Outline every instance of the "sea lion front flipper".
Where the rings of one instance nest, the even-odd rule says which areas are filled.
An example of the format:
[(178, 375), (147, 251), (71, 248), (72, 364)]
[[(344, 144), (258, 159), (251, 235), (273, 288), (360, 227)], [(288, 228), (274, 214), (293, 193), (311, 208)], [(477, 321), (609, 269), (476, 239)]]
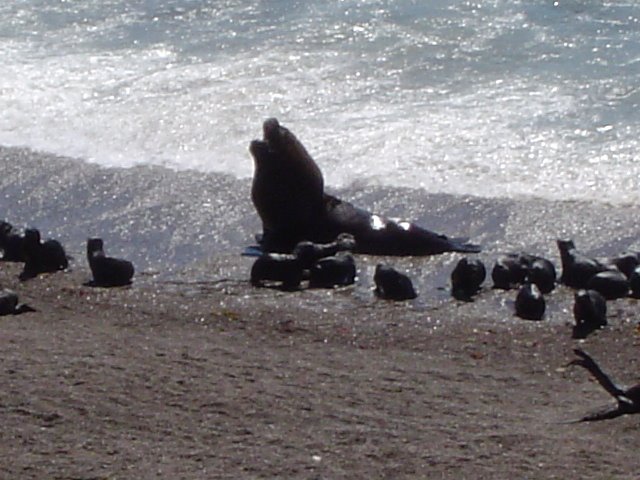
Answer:
[(597, 421), (611, 419), (619, 417), (625, 413), (621, 409), (617, 407), (603, 407), (599, 409), (585, 415), (574, 423)]
[(606, 375), (595, 361), (587, 353), (580, 349), (574, 349), (574, 353), (582, 359), (570, 362), (570, 365), (579, 365), (588, 370), (603, 388), (612, 396), (618, 400), (625, 395), (625, 391), (621, 389)]

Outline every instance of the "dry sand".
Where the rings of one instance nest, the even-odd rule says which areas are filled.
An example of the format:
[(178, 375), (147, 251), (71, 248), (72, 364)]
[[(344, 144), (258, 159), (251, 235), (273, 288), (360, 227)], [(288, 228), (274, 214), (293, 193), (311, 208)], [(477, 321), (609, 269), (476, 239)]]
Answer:
[[(86, 269), (43, 276), (20, 285), (16, 279), (20, 264), (1, 264), (0, 285), (13, 288), (38, 312), (0, 318), (1, 359), (0, 364), (0, 479), (28, 479), (377, 478), (639, 478), (640, 416), (628, 416), (600, 423), (562, 424), (612, 400), (580, 367), (565, 368), (576, 345), (586, 349), (620, 383), (638, 383), (639, 347), (635, 300), (609, 302), (611, 326), (580, 343), (570, 338), (568, 307), (572, 294), (560, 287), (554, 294), (559, 318), (564, 311), (567, 321), (528, 322), (512, 318), (501, 292), (485, 291), (477, 302), (465, 305), (449, 299), (431, 307), (371, 300), (351, 302), (352, 290), (285, 292), (251, 288), (246, 281), (237, 280), (190, 283), (162, 283), (142, 274), (133, 287), (107, 290), (81, 286), (89, 278)], [(238, 271), (245, 271), (248, 259), (238, 258)]]

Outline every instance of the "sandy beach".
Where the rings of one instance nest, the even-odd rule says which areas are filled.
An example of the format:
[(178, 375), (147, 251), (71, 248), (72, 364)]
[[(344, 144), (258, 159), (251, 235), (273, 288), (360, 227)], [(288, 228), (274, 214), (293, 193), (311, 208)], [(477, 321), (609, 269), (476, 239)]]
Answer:
[[(0, 367), (1, 397), (0, 477), (15, 479), (371, 478), (636, 478), (640, 464), (635, 447), (640, 439), (639, 419), (633, 416), (595, 423), (564, 424), (612, 400), (580, 367), (565, 368), (576, 345), (591, 353), (619, 383), (637, 383), (639, 339), (635, 300), (625, 299), (609, 302), (609, 327), (580, 342), (571, 339), (569, 321), (529, 322), (512, 318), (507, 293), (485, 289), (474, 304), (443, 300), (434, 306), (363, 299), (353, 302), (354, 289), (286, 292), (252, 288), (246, 279), (251, 260), (238, 256), (218, 259), (237, 278), (164, 282), (143, 273), (130, 288), (104, 289), (83, 286), (91, 274), (80, 264), (72, 271), (42, 276), (24, 283), (17, 282), (20, 264), (1, 264), (1, 285), (15, 289), (37, 312), (1, 318), (0, 331), (3, 348)], [(573, 294), (562, 286), (552, 294), (559, 312), (566, 312)]]

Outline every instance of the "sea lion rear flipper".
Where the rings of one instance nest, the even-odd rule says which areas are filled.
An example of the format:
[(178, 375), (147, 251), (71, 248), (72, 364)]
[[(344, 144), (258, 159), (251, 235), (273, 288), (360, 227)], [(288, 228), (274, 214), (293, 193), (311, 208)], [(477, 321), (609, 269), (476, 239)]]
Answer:
[(261, 246), (257, 245), (252, 245), (245, 247), (241, 255), (243, 256), (254, 257), (259, 257), (264, 254), (264, 251)]
[(452, 251), (464, 253), (481, 253), (481, 246), (477, 244), (469, 243), (468, 240), (470, 239), (463, 237), (459, 237), (455, 238), (450, 238), (449, 241), (453, 249)]

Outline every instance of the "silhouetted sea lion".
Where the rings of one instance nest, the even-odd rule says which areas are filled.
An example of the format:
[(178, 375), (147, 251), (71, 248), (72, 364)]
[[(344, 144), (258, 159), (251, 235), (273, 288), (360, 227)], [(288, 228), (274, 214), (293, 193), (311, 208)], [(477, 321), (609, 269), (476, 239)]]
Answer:
[(486, 277), (486, 269), (483, 263), (478, 259), (471, 259), (464, 257), (457, 263), (450, 276), (451, 284), (451, 293), (453, 297), (459, 300), (467, 301), (471, 300), (471, 297), (479, 291), (481, 285), (484, 281)]
[(556, 279), (556, 272), (555, 267), (552, 262), (547, 259), (540, 257), (535, 257), (528, 267), (526, 275), (527, 280), (536, 285), (540, 290), (544, 294), (550, 293), (555, 287)]
[(600, 293), (594, 290), (587, 290), (581, 289), (575, 293), (573, 311), (575, 322), (572, 333), (572, 338), (579, 339), (585, 338), (594, 331), (607, 325), (606, 312), (607, 314), (606, 300)]
[(560, 252), (562, 268), (561, 282), (569, 287), (578, 288), (586, 288), (591, 277), (600, 272), (607, 270), (606, 266), (596, 259), (587, 256), (577, 250), (572, 240), (557, 240), (557, 245)]
[(19, 314), (28, 312), (32, 312), (36, 310), (25, 304), (19, 304), (18, 301), (19, 301), (18, 296), (14, 291), (8, 289), (4, 289), (0, 291), (0, 316)]
[(19, 276), (20, 280), (26, 280), (34, 277), (41, 273), (53, 272), (66, 269), (68, 266), (68, 259), (63, 247), (57, 240), (49, 239), (44, 242), (41, 241), (40, 232), (36, 229), (25, 229), (23, 248), (25, 259), (25, 263), (23, 271)]
[(319, 260), (315, 263), (310, 270), (309, 285), (310, 288), (332, 288), (338, 286), (346, 286), (354, 283), (356, 276), (356, 265), (353, 255), (347, 252), (339, 252), (334, 256), (326, 257)]
[(544, 294), (551, 292), (555, 287), (556, 277), (556, 271), (552, 262), (542, 257), (537, 256), (524, 253), (511, 253), (500, 256), (496, 261), (491, 273), (494, 288), (503, 289), (507, 290), (518, 287), (527, 281), (536, 285), (540, 290)]
[(544, 297), (537, 286), (535, 284), (526, 282), (520, 289), (516, 297), (515, 304), (515, 312), (518, 317), (529, 320), (541, 320), (544, 314), (546, 307), (546, 303)]
[(640, 264), (640, 260), (637, 252), (626, 252), (612, 258), (607, 259), (606, 263), (612, 267), (614, 267), (621, 272), (628, 278), (630, 278), (634, 271)]
[(262, 244), (265, 250), (272, 251), (290, 252), (295, 244), (303, 240), (321, 241), (334, 239), (320, 239), (315, 233), (324, 211), (324, 183), (321, 171), (304, 147), (290, 131), (279, 124), (275, 118), (265, 120), (263, 127), (264, 140), (253, 140), (250, 145), (250, 151), (254, 159), (255, 165), (251, 194), (253, 203), (263, 223), (263, 233)]
[(491, 275), (493, 283), (493, 287), (499, 289), (509, 290), (518, 286), (524, 283), (527, 273), (528, 262), (527, 257), (521, 254), (510, 253), (500, 256), (496, 261), (492, 269)]
[(107, 287), (121, 286), (130, 284), (135, 271), (133, 264), (129, 261), (105, 256), (103, 246), (103, 240), (99, 238), (90, 238), (87, 242), (87, 257), (90, 268), (92, 272), (94, 285), (98, 286)]
[(375, 271), (374, 280), (376, 286), (375, 290), (375, 294), (380, 298), (392, 300), (408, 300), (416, 298), (417, 294), (409, 277), (404, 274), (399, 272), (389, 265), (378, 264)]
[(253, 286), (265, 286), (267, 282), (276, 282), (283, 290), (293, 290), (299, 288), (300, 284), (303, 279), (303, 271), (302, 264), (296, 255), (287, 254), (265, 253), (256, 259), (251, 270), (251, 282)]
[(585, 352), (579, 349), (574, 349), (574, 353), (581, 358), (570, 361), (569, 365), (578, 365), (588, 370), (591, 374), (598, 382), (610, 395), (616, 399), (617, 403), (617, 407), (610, 407), (588, 414), (577, 420), (577, 422), (594, 421), (612, 419), (622, 415), (640, 413), (640, 384), (627, 389), (623, 389), (613, 383), (610, 377), (604, 373), (597, 363)]
[(617, 270), (609, 270), (600, 272), (592, 276), (587, 283), (587, 288), (593, 290), (597, 291), (608, 300), (626, 297), (629, 293), (629, 282), (626, 276), (621, 272)]
[(458, 239), (450, 239), (407, 222), (392, 221), (365, 211), (325, 193), (323, 179), (320, 169), (304, 147), (292, 133), (272, 118), (265, 121), (263, 125), (264, 139), (251, 141), (250, 151), (254, 159), (255, 167), (252, 189), (252, 200), (263, 223), (263, 234), (260, 241), (263, 251), (290, 252), (297, 243), (304, 240), (323, 243), (332, 242), (340, 233), (349, 233), (355, 237), (357, 252), (373, 254), (398, 255), (430, 255), (449, 251), (478, 252), (480, 247)]
[(292, 254), (296, 256), (300, 261), (304, 269), (311, 269), (316, 262), (323, 258), (334, 256), (339, 252), (354, 251), (356, 247), (355, 239), (352, 235), (343, 233), (337, 236), (335, 241), (326, 244), (316, 243), (309, 241), (303, 241), (298, 243), (294, 248)]
[(25, 262), (24, 251), (24, 236), (9, 223), (5, 221), (0, 221), (0, 249), (3, 253), (1, 260), (15, 262)]

